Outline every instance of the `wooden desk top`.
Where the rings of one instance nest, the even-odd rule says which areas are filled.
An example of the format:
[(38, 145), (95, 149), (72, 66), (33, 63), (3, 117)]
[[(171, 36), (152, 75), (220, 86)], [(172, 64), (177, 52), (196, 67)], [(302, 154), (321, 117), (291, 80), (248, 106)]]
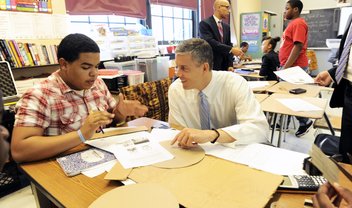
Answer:
[(251, 72), (247, 74), (246, 72), (246, 74), (234, 71), (234, 73), (238, 74), (243, 77), (246, 78), (252, 78), (258, 80), (262, 78), (265, 78), (265, 76), (261, 76), (259, 75), (259, 71), (257, 70), (253, 71), (255, 72)]
[(259, 103), (263, 102), (265, 99), (269, 97), (269, 95), (267, 94), (254, 94)]
[[(275, 93), (271, 95), (261, 103), (262, 109), (264, 111), (281, 114), (294, 116), (298, 116), (308, 118), (318, 119), (323, 117), (327, 103), (327, 99), (311, 97), (297, 97), (296, 95), (286, 94)], [(296, 112), (298, 111), (293, 111), (287, 107), (277, 100), (277, 99), (281, 99), (279, 98), (299, 98), (316, 106), (322, 109), (323, 110), (315, 111), (307, 111), (301, 112), (303, 111)]]
[(296, 88), (302, 88), (307, 90), (307, 92), (305, 93), (295, 95), (296, 96), (315, 97), (317, 97), (322, 89), (322, 87), (315, 85), (296, 84), (294, 84), (286, 82), (280, 82), (267, 89), (268, 92), (274, 93), (289, 94), (293, 95), (294, 94), (289, 93), (289, 90)]
[[(29, 177), (32, 182), (44, 192), (52, 200), (65, 207), (87, 207), (95, 200), (104, 193), (122, 185), (119, 181), (112, 181), (104, 180), (106, 173), (100, 175), (94, 178), (89, 178), (81, 174), (73, 177), (67, 177), (63, 172), (54, 158), (42, 161), (23, 164), (19, 165)], [(237, 183), (241, 183), (236, 178), (232, 169), (236, 166), (243, 166), (238, 164), (233, 163), (210, 156), (206, 156), (203, 162), (198, 165), (191, 168), (199, 168), (204, 170), (200, 172), (198, 171), (193, 171), (193, 174), (199, 174), (205, 176), (198, 179), (204, 181), (204, 186), (209, 188), (206, 184), (211, 183), (204, 174), (209, 171), (203, 171), (206, 169), (210, 171), (215, 177), (219, 170), (217, 166), (227, 165), (220, 168), (223, 170), (231, 170), (230, 175), (227, 171), (223, 171), (227, 176), (222, 178), (223, 182), (216, 181), (216, 187), (221, 187), (217, 190), (219, 196), (205, 196), (196, 200), (201, 201), (210, 202), (209, 198), (215, 197), (217, 198), (226, 190), (231, 192), (234, 186), (228, 187), (226, 182)], [(132, 172), (133, 176), (143, 180), (146, 178), (153, 177), (163, 181), (168, 174), (178, 173), (174, 176), (181, 180), (185, 180), (192, 181), (192, 177), (187, 176), (179, 173), (183, 169), (169, 169), (159, 170), (153, 167), (148, 166), (141, 168), (137, 168), (136, 172)], [(306, 195), (291, 197), (292, 194), (276, 193), (272, 199), (278, 203), (289, 204), (295, 205), (287, 207), (303, 207), (303, 201), (300, 199), (310, 198)], [(150, 125), (157, 121), (145, 118), (141, 118), (128, 123), (132, 125), (137, 125), (146, 121)], [(152, 174), (147, 175), (143, 174), (145, 168), (163, 172), (156, 177)], [(183, 196), (182, 199), (185, 204), (192, 204), (193, 198)], [(204, 187), (193, 187), (189, 190), (202, 190)], [(246, 200), (256, 198), (251, 192)], [(260, 182), (258, 180), (258, 184), (270, 185), (272, 183)], [(230, 196), (231, 200), (239, 200), (234, 196)], [(168, 184), (173, 185), (172, 178)], [(258, 170), (262, 174), (266, 175), (267, 173)], [(217, 167), (217, 169), (209, 168), (210, 167)], [(259, 200), (266, 200), (260, 197)], [(251, 174), (247, 174), (249, 178)]]
[[(275, 84), (279, 82), (276, 81), (266, 81), (270, 84), (262, 87), (260, 87), (252, 88), (252, 91), (256, 93), (259, 92), (266, 92), (267, 90), (268, 89), (275, 85)], [(261, 82), (265, 82), (263, 81), (248, 81), (249, 85), (250, 83)]]

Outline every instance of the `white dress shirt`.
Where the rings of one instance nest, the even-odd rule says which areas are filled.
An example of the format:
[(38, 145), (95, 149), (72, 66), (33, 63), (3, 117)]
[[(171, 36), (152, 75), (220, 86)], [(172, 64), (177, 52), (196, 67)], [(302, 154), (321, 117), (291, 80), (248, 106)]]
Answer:
[[(209, 84), (202, 91), (207, 97), (209, 103), (210, 109), (211, 128), (220, 129), (226, 132), (232, 137), (237, 141), (226, 145), (233, 147), (237, 144), (247, 144), (259, 142), (266, 142), (268, 138), (269, 126), (260, 105), (256, 99), (246, 80), (240, 76), (234, 73), (222, 71), (212, 71), (212, 78)], [(169, 97), (169, 123), (175, 124), (190, 128), (201, 129), (199, 110), (199, 105), (200, 99), (198, 95), (199, 90), (195, 89), (188, 90), (184, 90), (180, 78), (170, 85), (168, 93)]]

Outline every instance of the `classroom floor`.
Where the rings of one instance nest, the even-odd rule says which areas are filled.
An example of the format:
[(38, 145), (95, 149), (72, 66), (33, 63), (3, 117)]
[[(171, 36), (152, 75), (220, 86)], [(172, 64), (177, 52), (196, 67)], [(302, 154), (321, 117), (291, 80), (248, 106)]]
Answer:
[[(289, 131), (286, 136), (286, 141), (281, 143), (281, 147), (290, 150), (304, 153), (308, 153), (314, 140), (315, 136), (320, 133), (330, 133), (330, 131), (321, 129), (316, 129), (312, 128), (308, 133), (300, 138), (296, 138), (292, 122), (291, 122)], [(35, 208), (36, 206), (35, 200), (31, 190), (30, 185), (24, 188), (6, 196), (0, 198), (0, 207), (14, 207), (31, 208)], [(341, 109), (332, 109), (327, 107), (326, 111), (328, 115), (341, 115)], [(324, 92), (321, 97), (329, 99), (331, 96), (331, 92)], [(278, 131), (276, 131), (274, 140), (273, 144), (276, 144), (277, 142)], [(298, 126), (298, 122), (299, 121), (295, 120), (296, 124), (296, 128)], [(335, 133), (339, 136), (339, 131)]]

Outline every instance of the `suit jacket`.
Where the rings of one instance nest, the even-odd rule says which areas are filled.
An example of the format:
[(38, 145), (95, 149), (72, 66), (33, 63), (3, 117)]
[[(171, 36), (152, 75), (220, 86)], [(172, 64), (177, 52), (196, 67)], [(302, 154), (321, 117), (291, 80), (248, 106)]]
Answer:
[[(338, 66), (335, 66), (328, 71), (331, 77), (334, 79), (335, 83), (333, 86), (334, 87), (334, 91), (331, 98), (330, 102), (330, 106), (333, 107), (343, 107), (344, 105), (344, 93), (346, 86), (348, 83), (348, 81), (344, 79), (341, 80), (339, 84), (336, 84), (335, 75), (337, 67)], [(345, 43), (348, 33), (351, 28), (350, 27), (352, 19), (352, 14), (351, 14), (348, 19), (344, 34), (341, 40), (339, 48), (339, 52), (338, 59), (340, 59), (342, 52), (344, 48)], [(351, 46), (346, 46), (349, 47)]]
[(227, 71), (228, 67), (233, 66), (233, 54), (229, 53), (232, 48), (231, 38), (230, 31), (230, 26), (222, 21), (223, 33), (223, 44), (221, 41), (220, 33), (219, 33), (217, 24), (213, 16), (208, 18), (201, 21), (199, 25), (199, 33), (200, 37), (208, 42), (211, 46), (213, 50), (213, 70), (222, 70)]

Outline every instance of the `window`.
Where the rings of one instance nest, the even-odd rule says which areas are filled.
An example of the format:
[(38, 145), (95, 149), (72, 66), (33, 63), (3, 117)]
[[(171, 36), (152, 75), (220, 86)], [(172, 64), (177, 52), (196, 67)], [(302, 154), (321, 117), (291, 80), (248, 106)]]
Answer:
[(193, 34), (192, 17), (192, 10), (175, 7), (156, 5), (152, 4), (151, 7), (152, 26), (153, 34), (158, 41), (158, 45), (167, 45), (171, 44), (187, 39), (192, 38)]
[(71, 15), (70, 18), (71, 23), (70, 26), (70, 32), (73, 33), (81, 33), (86, 34), (88, 35), (92, 33), (93, 27), (95, 25), (101, 25), (103, 24), (110, 28), (115, 27), (133, 26), (137, 24), (141, 24), (142, 22), (140, 19), (136, 18), (120, 16), (112, 15)]

